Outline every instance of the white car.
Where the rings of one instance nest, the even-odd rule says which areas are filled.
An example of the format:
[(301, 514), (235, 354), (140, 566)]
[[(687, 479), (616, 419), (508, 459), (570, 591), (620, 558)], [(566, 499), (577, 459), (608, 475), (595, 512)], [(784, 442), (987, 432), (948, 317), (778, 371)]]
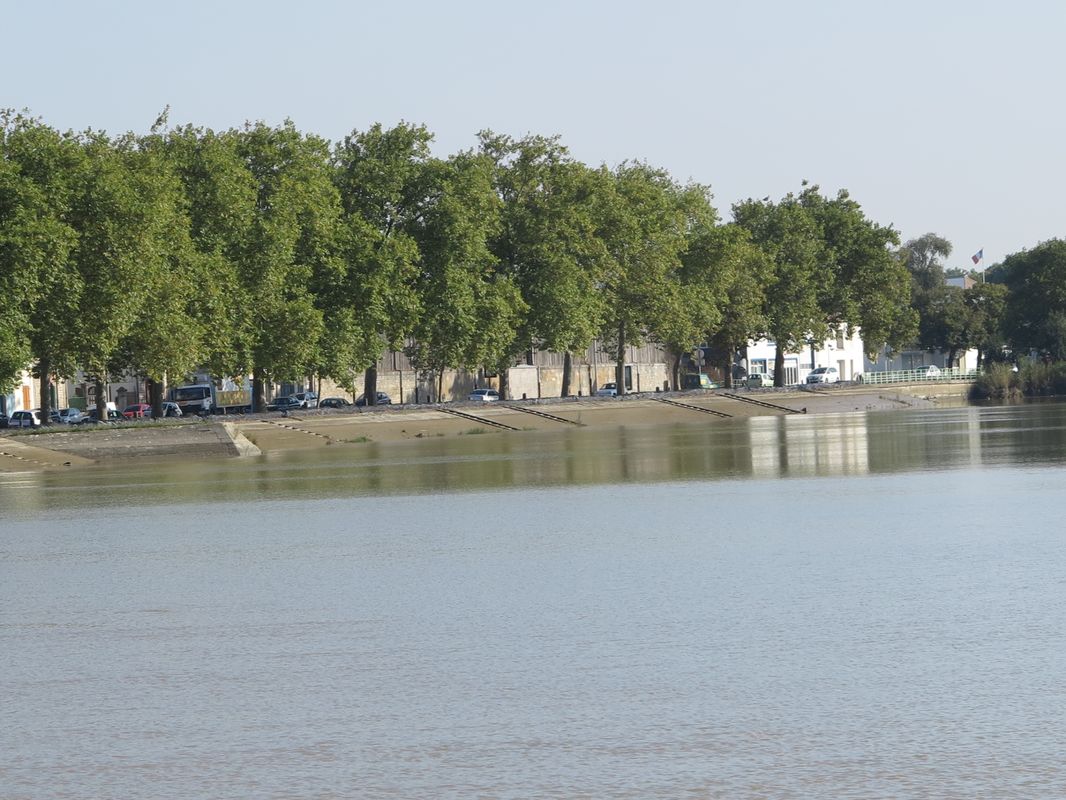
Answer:
[(10, 416), (8, 426), (11, 428), (35, 428), (41, 426), (41, 419), (39, 410), (23, 410), (13, 412)]
[(839, 380), (839, 374), (837, 368), (833, 367), (819, 367), (811, 372), (806, 379), (806, 384), (826, 384), (837, 383)]
[(617, 390), (616, 383), (611, 382), (605, 384), (596, 390), (595, 396), (600, 397), (617, 397)]
[(925, 365), (916, 368), (915, 371), (919, 379), (933, 379), (941, 377), (941, 371), (939, 367), (935, 365)]
[(773, 378), (769, 373), (753, 373), (748, 376), (746, 382), (747, 388), (754, 388), (773, 387), (774, 383)]
[(468, 396), (468, 400), (472, 401), (489, 402), (494, 402), (500, 399), (499, 393), (497, 391), (490, 389), (476, 389)]

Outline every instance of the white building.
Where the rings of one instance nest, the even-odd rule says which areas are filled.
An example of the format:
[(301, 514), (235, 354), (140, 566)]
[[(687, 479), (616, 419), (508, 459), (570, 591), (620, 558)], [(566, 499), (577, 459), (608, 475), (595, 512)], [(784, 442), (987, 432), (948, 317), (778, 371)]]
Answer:
[[(786, 351), (784, 355), (784, 376), (783, 385), (790, 386), (804, 383), (810, 372), (819, 367), (836, 367), (841, 381), (854, 380), (864, 369), (864, 356), (863, 343), (859, 330), (853, 329), (850, 337), (846, 333), (846, 326), (841, 324), (836, 331), (836, 335), (823, 341), (812, 341), (800, 352)], [(748, 342), (746, 363), (742, 365), (748, 373), (773, 374), (777, 348), (776, 343), (765, 339)]]
[[(21, 372), (14, 387), (7, 394), (0, 394), (0, 413), (8, 415), (20, 410), (32, 410), (40, 408), (40, 382), (37, 378), (33, 377), (30, 368)], [(52, 409), (65, 407), (67, 399), (67, 392), (64, 382), (52, 383)]]

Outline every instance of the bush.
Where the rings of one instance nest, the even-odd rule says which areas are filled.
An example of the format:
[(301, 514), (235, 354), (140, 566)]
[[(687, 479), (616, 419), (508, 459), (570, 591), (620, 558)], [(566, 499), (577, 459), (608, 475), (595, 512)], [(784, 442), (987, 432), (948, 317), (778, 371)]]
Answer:
[(1010, 364), (1000, 363), (990, 364), (977, 378), (970, 393), (973, 399), (1015, 399), (1022, 396), (1066, 395), (1066, 361), (1049, 364), (1039, 361), (1023, 361), (1017, 372)]
[(1010, 399), (1018, 397), (1021, 393), (1019, 385), (1019, 373), (1015, 373), (1009, 364), (994, 364), (978, 375), (971, 390), (971, 398), (976, 399)]
[(1028, 396), (1043, 395), (1051, 393), (1052, 377), (1052, 371), (1050, 366), (1041, 362), (1034, 362), (1028, 361), (1022, 363), (1019, 374), (1021, 392)]

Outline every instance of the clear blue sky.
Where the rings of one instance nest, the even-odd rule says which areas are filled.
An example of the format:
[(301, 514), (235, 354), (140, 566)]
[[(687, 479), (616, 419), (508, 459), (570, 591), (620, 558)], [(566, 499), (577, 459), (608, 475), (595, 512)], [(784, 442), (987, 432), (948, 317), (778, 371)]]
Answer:
[(783, 196), (806, 178), (831, 193), (844, 186), (875, 221), (893, 225), (905, 239), (933, 230), (955, 244), (950, 266), (970, 266), (969, 256), (983, 247), (986, 267), (1016, 251), (1065, 234), (1066, 122), (1061, 81), (1066, 72), (1066, 2), (787, 2), (481, 2), (408, 0), (402, 3), (231, 1), (167, 3), (6, 1), (2, 7), (4, 64), (0, 106), (29, 109), (57, 128), (147, 131), (163, 106), (171, 105), (170, 121), (221, 129), (257, 119), (276, 124), (289, 116), (299, 128), (333, 139), (375, 123), (422, 122), (434, 132), (439, 156), (473, 146), (477, 131), (560, 134), (575, 156), (592, 165), (637, 158), (668, 169), (676, 178), (710, 184), (723, 218), (737, 199)]

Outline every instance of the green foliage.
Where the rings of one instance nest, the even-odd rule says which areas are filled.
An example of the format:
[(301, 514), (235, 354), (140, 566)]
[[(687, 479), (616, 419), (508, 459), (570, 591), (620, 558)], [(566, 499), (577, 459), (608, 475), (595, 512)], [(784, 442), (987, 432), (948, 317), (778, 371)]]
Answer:
[(0, 390), (6, 391), (32, 358), (47, 358), (61, 375), (73, 371), (71, 318), (76, 314), (83, 280), (68, 263), (79, 236), (70, 219), (71, 204), (81, 176), (82, 151), (74, 136), (60, 134), (35, 119), (6, 112), (0, 115)]
[(770, 338), (777, 343), (779, 351), (799, 349), (812, 333), (816, 339), (824, 338), (828, 330), (826, 318), (819, 301), (826, 275), (820, 263), (823, 248), (817, 223), (806, 207), (790, 193), (780, 202), (747, 200), (734, 206), (733, 213), (737, 224), (749, 232), (752, 242), (761, 249), (770, 265), (765, 288), (763, 313)]
[(874, 352), (886, 343), (899, 347), (915, 336), (918, 316), (909, 308), (910, 283), (904, 262), (896, 250), (899, 235), (890, 227), (879, 225), (866, 218), (860, 206), (843, 189), (833, 198), (824, 197), (817, 186), (805, 184), (799, 196), (789, 194), (780, 202), (748, 200), (733, 207), (736, 223), (750, 232), (753, 242), (762, 250), (771, 265), (765, 288), (764, 314), (768, 336), (778, 343), (778, 351), (801, 349), (809, 338), (823, 340), (836, 327), (861, 328), (867, 352)]
[[(203, 363), (213, 375), (226, 376), (243, 374), (252, 368), (249, 294), (239, 275), (240, 265), (249, 249), (256, 212), (256, 184), (239, 150), (239, 132), (220, 134), (190, 127), (169, 131), (163, 141), (168, 165), (180, 180), (184, 197), (183, 211), (188, 222), (191, 245), (197, 255), (185, 263), (189, 292), (188, 317), (199, 327)], [(180, 375), (180, 371), (171, 369), (171, 374)]]
[(322, 350), (324, 369), (341, 385), (354, 392), (355, 374), (375, 364), (386, 347), (398, 348), (410, 334), (422, 304), (417, 290), (420, 250), (413, 234), (429, 193), (429, 147), (432, 137), (426, 128), (402, 124), (386, 131), (379, 124), (364, 133), (353, 132), (336, 148), (333, 156), (334, 178), (340, 194), (343, 211), (338, 233), (339, 273), (319, 275), (315, 290), (326, 320)]
[(244, 324), (253, 368), (273, 379), (296, 379), (313, 371), (320, 364), (318, 344), (324, 329), (324, 317), (312, 289), (313, 279), (321, 284), (344, 272), (337, 250), (338, 224), (341, 210), (339, 196), (332, 179), (329, 144), (323, 139), (298, 132), (291, 122), (272, 128), (258, 122), (230, 135), (236, 139), (236, 149), (251, 176), (255, 190), (254, 210), (244, 246), (236, 253), (237, 277), (248, 306)]
[(821, 244), (820, 262), (825, 273), (821, 278), (820, 303), (827, 322), (861, 328), (865, 349), (872, 354), (886, 344), (899, 347), (912, 339), (916, 329), (916, 315), (907, 307), (910, 294), (907, 268), (895, 250), (899, 240), (897, 232), (890, 227), (882, 226), (867, 219), (860, 206), (843, 189), (832, 199), (823, 198), (815, 185), (803, 190), (800, 200), (818, 225)]
[(944, 284), (945, 271), (942, 261), (950, 256), (953, 248), (948, 240), (934, 233), (927, 233), (919, 237), (907, 241), (902, 248), (902, 256), (917, 292), (932, 290)]
[(1009, 364), (1000, 363), (992, 365), (978, 375), (971, 389), (971, 398), (980, 400), (989, 399), (1010, 399), (1021, 394), (1019, 376)]
[(519, 140), (482, 131), (480, 151), (494, 162), (494, 187), (501, 201), (501, 224), (489, 244), (503, 274), (511, 276), (529, 307), (515, 338), (513, 351), (525, 350), (531, 342), (557, 352), (583, 350), (590, 345), (600, 328), (605, 314), (604, 298), (597, 290), (605, 256), (603, 244), (595, 235), (595, 177), (585, 166), (573, 161), (557, 138), (529, 136)]
[[(643, 163), (626, 162), (613, 171), (602, 168), (598, 171), (595, 198), (596, 235), (603, 243), (605, 254), (600, 280), (605, 312), (600, 334), (605, 342), (610, 342), (616, 364), (616, 382), (621, 393), (624, 383), (621, 375), (626, 345), (640, 345), (650, 338), (662, 341), (688, 338), (693, 329), (692, 322), (701, 313), (696, 302), (690, 303), (681, 286), (681, 257), (686, 247), (691, 215), (699, 212), (690, 195), (671, 180), (666, 172)], [(703, 213), (714, 215), (708, 203)]]
[(1008, 256), (1002, 264), (1008, 293), (1004, 315), (1004, 328), (1008, 341), (1018, 351), (1036, 350), (1058, 360), (1066, 359), (1066, 241), (1055, 239), (1043, 243), (1032, 249)]
[(446, 368), (508, 367), (516, 330), (527, 308), (512, 277), (500, 272), (488, 242), (499, 232), (500, 201), (493, 188), (493, 162), (483, 155), (465, 153), (431, 164), (433, 188), (415, 235), (422, 255), (420, 287), (426, 306), (414, 330), (415, 342), (408, 351), (417, 368), (437, 373)]

